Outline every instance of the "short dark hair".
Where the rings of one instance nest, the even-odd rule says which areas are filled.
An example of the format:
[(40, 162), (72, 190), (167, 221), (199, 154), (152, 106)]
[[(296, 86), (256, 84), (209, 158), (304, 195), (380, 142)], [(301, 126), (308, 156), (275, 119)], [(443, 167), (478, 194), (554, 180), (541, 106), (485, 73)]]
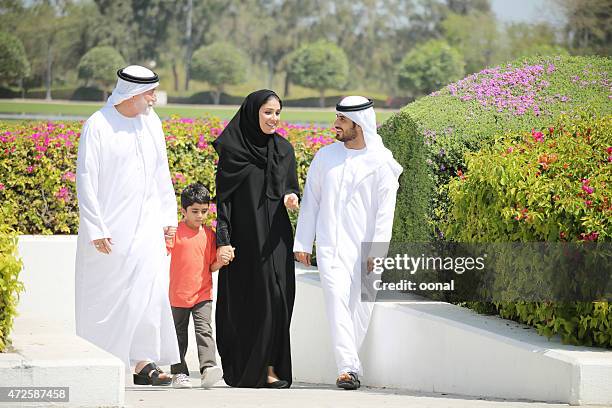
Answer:
[(182, 191), (181, 196), (181, 204), (182, 208), (186, 209), (195, 203), (200, 204), (207, 204), (211, 201), (211, 197), (209, 192), (204, 185), (198, 183), (194, 183), (189, 185)]

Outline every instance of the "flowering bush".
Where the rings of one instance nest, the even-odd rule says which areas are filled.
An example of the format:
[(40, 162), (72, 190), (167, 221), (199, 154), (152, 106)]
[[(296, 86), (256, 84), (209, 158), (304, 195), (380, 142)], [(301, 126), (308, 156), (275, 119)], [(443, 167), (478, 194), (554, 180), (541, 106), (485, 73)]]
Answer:
[(17, 255), (17, 238), (15, 232), (7, 225), (3, 223), (4, 213), (0, 208), (0, 309), (0, 353), (5, 351), (10, 344), (9, 336), (13, 325), (13, 320), (17, 312), (17, 304), (20, 292), (23, 291), (23, 284), (17, 279), (22, 268), (22, 264)]
[[(78, 230), (78, 204), (76, 198), (76, 156), (82, 122), (72, 122), (50, 123), (0, 123), (0, 206), (7, 210), (5, 223), (23, 234), (75, 234)], [(168, 160), (178, 202), (180, 193), (187, 184), (198, 181), (204, 185), (215, 195), (214, 178), (217, 161), (217, 155), (211, 144), (227, 124), (216, 118), (173, 118), (163, 122), (168, 152)], [(314, 154), (320, 147), (334, 141), (331, 129), (285, 124), (277, 132), (293, 143), (296, 153), (298, 175), (302, 188), (308, 166)], [(213, 222), (215, 206), (208, 221)]]
[[(612, 115), (597, 117), (587, 111), (579, 114), (561, 116), (555, 125), (508, 136), (499, 140), (494, 146), (466, 155), (464, 171), (458, 170), (449, 185), (449, 212), (441, 227), (447, 238), (461, 242), (556, 242), (612, 242)], [(478, 309), (488, 309), (505, 317), (534, 325), (540, 333), (549, 336), (560, 334), (566, 343), (612, 347), (612, 306), (605, 302), (571, 302), (563, 303), (541, 302), (500, 302), (493, 304), (473, 303), (469, 305)], [(503, 293), (525, 294), (525, 290), (531, 283), (531, 276), (521, 275), (511, 268), (495, 277)], [(557, 271), (555, 280), (563, 279)]]
[[(397, 201), (399, 213), (410, 213), (415, 219), (407, 222), (417, 227), (412, 231), (394, 230), (394, 239), (406, 241), (418, 241), (444, 238), (438, 224), (447, 214), (447, 185), (451, 176), (465, 169), (464, 154), (493, 144), (496, 138), (509, 132), (543, 128), (564, 113), (570, 113), (589, 105), (594, 113), (612, 114), (612, 83), (608, 75), (612, 68), (612, 60), (601, 57), (536, 57), (488, 69), (469, 76), (407, 106), (383, 126), (380, 132), (403, 166), (418, 174), (416, 179), (411, 172), (409, 178), (417, 182), (402, 183)], [(402, 209), (401, 206), (411, 206), (415, 202), (418, 209)], [(396, 223), (406, 223), (405, 220), (396, 219)], [(424, 144), (424, 149), (417, 145)]]

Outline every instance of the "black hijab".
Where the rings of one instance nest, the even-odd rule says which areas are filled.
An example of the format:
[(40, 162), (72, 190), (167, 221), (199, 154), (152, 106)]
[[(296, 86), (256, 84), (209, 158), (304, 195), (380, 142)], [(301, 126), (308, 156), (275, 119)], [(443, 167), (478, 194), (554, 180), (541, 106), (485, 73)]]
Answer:
[(265, 134), (261, 129), (259, 123), (259, 108), (271, 97), (275, 97), (282, 106), (282, 102), (276, 93), (270, 90), (264, 89), (251, 93), (246, 97), (238, 111), (218, 138), (212, 143), (219, 156), (219, 161), (216, 179), (216, 193), (219, 201), (225, 201), (255, 167), (265, 169), (265, 188), (266, 196), (271, 199), (280, 199), (285, 192), (286, 169), (281, 166), (282, 160), (290, 150), (287, 143), (282, 143), (278, 134)]

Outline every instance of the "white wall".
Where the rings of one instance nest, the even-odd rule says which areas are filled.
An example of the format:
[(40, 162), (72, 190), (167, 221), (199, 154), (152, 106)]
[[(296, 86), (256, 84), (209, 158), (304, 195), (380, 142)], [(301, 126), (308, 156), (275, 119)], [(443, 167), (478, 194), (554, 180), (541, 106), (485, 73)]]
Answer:
[[(563, 346), (558, 340), (548, 341), (530, 328), (495, 317), (478, 315), (469, 310), (440, 302), (410, 300), (400, 303), (379, 303), (375, 306), (369, 331), (360, 354), (364, 365), (363, 385), (400, 388), (418, 391), (452, 393), (465, 395), (586, 404), (612, 404), (612, 352), (593, 348)], [(18, 247), (25, 263), (21, 278), (27, 288), (18, 307), (23, 316), (40, 316), (74, 332), (74, 261), (76, 245), (76, 237), (42, 237), (22, 236)], [(329, 337), (329, 331), (317, 270), (297, 266), (296, 300), (291, 328), (294, 381), (331, 384), (335, 382), (336, 370)], [(197, 357), (192, 343), (187, 359), (192, 370), (197, 369)]]

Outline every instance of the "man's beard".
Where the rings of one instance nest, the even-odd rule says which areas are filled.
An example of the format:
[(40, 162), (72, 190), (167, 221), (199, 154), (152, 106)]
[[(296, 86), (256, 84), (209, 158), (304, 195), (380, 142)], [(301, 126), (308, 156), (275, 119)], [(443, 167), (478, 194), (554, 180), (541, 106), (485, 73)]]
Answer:
[(148, 115), (152, 107), (152, 103), (149, 103), (145, 98), (141, 98), (141, 99), (137, 101), (137, 105), (139, 113), (144, 115)]
[(353, 140), (357, 137), (357, 133), (355, 128), (351, 128), (353, 129), (344, 130), (343, 128), (342, 136), (340, 137), (336, 134), (336, 139), (341, 142), (345, 143), (349, 142)]

